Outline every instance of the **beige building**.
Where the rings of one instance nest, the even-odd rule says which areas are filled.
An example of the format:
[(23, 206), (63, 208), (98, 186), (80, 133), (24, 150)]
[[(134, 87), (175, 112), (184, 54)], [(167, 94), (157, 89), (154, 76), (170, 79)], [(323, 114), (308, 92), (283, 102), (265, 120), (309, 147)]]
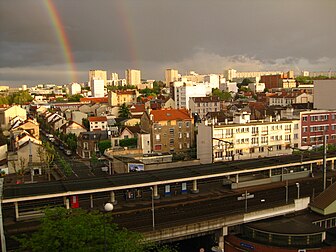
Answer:
[(107, 72), (103, 70), (90, 70), (89, 73), (89, 83), (91, 88), (92, 88), (91, 86), (93, 79), (99, 80), (103, 80), (104, 82), (104, 86), (106, 86), (107, 80)]
[(210, 163), (214, 162), (256, 158), (289, 154), (292, 154), (292, 147), (298, 147), (299, 141), (299, 120), (281, 120), (270, 117), (265, 121), (251, 121), (249, 113), (236, 113), (233, 121), (225, 124), (211, 124), (206, 121), (198, 126), (197, 147), (197, 156), (202, 164)]
[(161, 110), (153, 110), (148, 114), (147, 112), (142, 116), (141, 121), (141, 129), (145, 132), (150, 133), (151, 137), (151, 141), (152, 151), (161, 153), (165, 152), (176, 153), (188, 153), (193, 146), (194, 148), (194, 120), (193, 118), (186, 109), (163, 109)]
[(139, 97), (139, 92), (136, 90), (118, 90), (116, 91), (110, 91), (108, 94), (108, 101), (110, 106), (121, 106), (124, 102), (126, 105), (130, 105), (136, 103), (137, 99), (138, 95)]
[(173, 82), (178, 81), (179, 76), (178, 71), (179, 70), (171, 69), (166, 69), (165, 72), (165, 82), (167, 87)]
[(336, 89), (336, 79), (331, 79), (333, 80), (315, 80), (314, 83), (314, 108), (319, 109), (336, 109), (336, 101), (335, 97)]
[(34, 137), (34, 138), (39, 139), (39, 124), (38, 122), (34, 120), (28, 119), (27, 121), (13, 125), (12, 126), (10, 130), (10, 132), (17, 130), (16, 131), (24, 130)]
[(61, 131), (65, 134), (70, 134), (70, 133), (74, 134), (78, 137), (81, 132), (85, 132), (87, 131), (85, 127), (80, 124), (77, 123), (73, 121), (69, 122), (68, 122), (61, 127)]
[(125, 72), (125, 77), (127, 84), (128, 85), (132, 85), (138, 87), (140, 84), (141, 86), (141, 74), (140, 70), (128, 69)]
[(26, 110), (17, 105), (15, 105), (8, 108), (0, 108), (0, 124), (2, 129), (7, 129), (11, 126), (10, 123), (11, 120), (16, 117), (20, 117), (23, 121), (26, 121), (27, 119), (27, 114)]

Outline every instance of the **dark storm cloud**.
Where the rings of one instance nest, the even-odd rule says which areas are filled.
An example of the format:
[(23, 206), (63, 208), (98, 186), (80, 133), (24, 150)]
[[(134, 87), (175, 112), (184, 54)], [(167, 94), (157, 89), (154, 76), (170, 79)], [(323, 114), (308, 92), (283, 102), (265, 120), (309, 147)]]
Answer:
[[(135, 67), (141, 69), (145, 78), (163, 78), (164, 68), (177, 67), (182, 71), (195, 70), (202, 73), (211, 72), (221, 73), (225, 68), (234, 67), (240, 70), (265, 70), (281, 68), (286, 69), (291, 68), (313, 70), (328, 70), (335, 67), (336, 51), (334, 47), (336, 36), (336, 16), (333, 12), (336, 8), (336, 0), (281, 0), (277, 1), (261, 0), (168, 0), (54, 0), (70, 42), (81, 81), (86, 81), (88, 69), (99, 68), (117, 72), (122, 76), (125, 68)], [(0, 4), (0, 84), (9, 81), (54, 81), (62, 83), (68, 81), (65, 74), (60, 74), (63, 65), (64, 71), (68, 69), (44, 2), (40, 0), (2, 0)]]

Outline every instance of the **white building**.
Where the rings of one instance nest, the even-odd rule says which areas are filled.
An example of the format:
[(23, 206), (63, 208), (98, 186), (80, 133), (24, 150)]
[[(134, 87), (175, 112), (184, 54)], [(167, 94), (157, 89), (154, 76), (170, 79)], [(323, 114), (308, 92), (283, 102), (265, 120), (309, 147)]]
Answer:
[(228, 81), (224, 83), (221, 83), (219, 89), (223, 91), (233, 93), (237, 93), (238, 91), (238, 87), (236, 82), (228, 82)]
[(259, 93), (264, 91), (265, 89), (265, 83), (249, 83), (248, 86), (254, 94), (255, 93)]
[(93, 78), (91, 81), (91, 86), (92, 96), (95, 97), (104, 97), (104, 80), (102, 79), (97, 79)]
[(204, 82), (209, 84), (212, 88), (217, 88), (219, 89), (220, 80), (220, 76), (216, 74), (209, 74), (204, 77)]
[(81, 85), (77, 83), (71, 83), (67, 85), (67, 93), (70, 95), (80, 94), (81, 92)]
[(202, 164), (223, 161), (257, 158), (271, 156), (283, 155), (292, 153), (292, 147), (298, 147), (299, 141), (299, 120), (279, 120), (279, 117), (274, 120), (271, 116), (267, 121), (250, 121), (249, 114), (245, 113), (236, 114), (233, 122), (229, 122), (221, 125), (214, 122), (210, 124), (206, 121), (198, 125), (197, 146), (197, 156)]
[(141, 74), (140, 70), (128, 69), (125, 72), (125, 77), (127, 84), (128, 85), (132, 85), (138, 87), (141, 83)]
[(92, 89), (92, 83), (93, 79), (99, 79), (103, 80), (105, 86), (107, 82), (107, 72), (103, 70), (90, 70), (89, 73), (89, 85)]
[(187, 84), (180, 82), (174, 82), (173, 85), (174, 90), (174, 94), (175, 108), (179, 109), (180, 108), (184, 108), (189, 109), (189, 99), (192, 97), (204, 97), (210, 94), (212, 90), (210, 86), (202, 83), (187, 83)]
[(90, 131), (105, 130), (107, 130), (107, 117), (105, 116), (101, 117), (88, 117), (88, 119), (90, 127)]

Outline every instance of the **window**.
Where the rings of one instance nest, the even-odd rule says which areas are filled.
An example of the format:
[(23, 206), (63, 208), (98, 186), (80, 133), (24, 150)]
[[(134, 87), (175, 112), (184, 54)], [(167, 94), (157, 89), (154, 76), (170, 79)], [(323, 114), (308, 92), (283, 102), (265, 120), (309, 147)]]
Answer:
[(264, 147), (259, 147), (259, 152), (264, 152)]
[(308, 127), (306, 126), (303, 127), (303, 132), (308, 132)]
[(154, 146), (154, 150), (159, 151), (162, 149), (162, 145), (160, 144), (161, 145), (156, 145)]
[(155, 137), (156, 140), (159, 141), (160, 141), (160, 134), (156, 134)]
[(190, 135), (189, 132), (186, 132), (186, 138), (189, 138)]
[(188, 120), (186, 123), (186, 127), (189, 128), (190, 126), (190, 122)]
[(181, 128), (182, 128), (182, 122), (178, 122), (178, 127)]
[(83, 142), (83, 149), (87, 150), (88, 148), (88, 142)]
[(294, 134), (294, 139), (298, 139), (298, 134)]
[(170, 128), (169, 131), (170, 135), (174, 135), (174, 128)]
[(171, 138), (169, 140), (170, 145), (174, 145), (174, 140), (175, 139)]
[(308, 116), (304, 116), (303, 115), (302, 120), (306, 122), (308, 120)]
[(181, 140), (182, 136), (182, 133), (180, 131), (179, 133), (179, 137)]

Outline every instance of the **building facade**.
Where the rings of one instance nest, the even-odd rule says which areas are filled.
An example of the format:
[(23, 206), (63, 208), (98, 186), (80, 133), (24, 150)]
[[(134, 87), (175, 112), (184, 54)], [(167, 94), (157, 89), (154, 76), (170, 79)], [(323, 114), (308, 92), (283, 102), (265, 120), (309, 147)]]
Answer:
[(197, 113), (199, 116), (199, 118), (204, 118), (208, 112), (216, 112), (220, 111), (222, 106), (221, 107), (222, 103), (219, 98), (220, 97), (214, 96), (209, 96), (205, 97), (193, 97), (189, 99), (189, 108), (193, 113)]
[[(92, 85), (92, 80), (95, 79), (99, 79), (103, 80), (104, 85), (106, 85), (107, 79), (107, 72), (103, 70), (90, 70), (89, 73), (89, 84)], [(92, 86), (91, 87), (92, 89)]]
[(236, 113), (232, 122), (222, 124), (210, 123), (204, 122), (198, 126), (197, 147), (197, 156), (201, 163), (208, 163), (241, 159), (247, 159), (288, 154), (292, 154), (292, 148), (297, 148), (299, 143), (299, 120), (275, 120), (270, 116), (267, 121), (250, 121), (250, 113)]
[(141, 72), (140, 70), (128, 69), (125, 72), (125, 77), (127, 84), (128, 85), (132, 85), (138, 87), (141, 83)]
[(172, 82), (178, 81), (179, 76), (178, 71), (179, 70), (171, 69), (166, 69), (165, 72), (165, 82), (168, 87)]
[(107, 120), (106, 116), (102, 116), (104, 117), (88, 117), (88, 119), (90, 127), (90, 131), (98, 131), (96, 130), (102, 131), (107, 130)]
[(313, 110), (309, 111), (300, 112), (301, 134), (301, 138), (300, 147), (303, 149), (307, 149), (311, 147), (323, 146), (324, 136), (327, 144), (336, 144), (336, 110)]
[(194, 145), (194, 120), (193, 118), (186, 109), (164, 109), (160, 110), (153, 110), (148, 114), (147, 112), (142, 116), (141, 121), (141, 129), (145, 132), (149, 132), (151, 136), (151, 141), (152, 151), (160, 153), (166, 152), (173, 153), (173, 152), (177, 153), (181, 152), (182, 153), (188, 152)]

